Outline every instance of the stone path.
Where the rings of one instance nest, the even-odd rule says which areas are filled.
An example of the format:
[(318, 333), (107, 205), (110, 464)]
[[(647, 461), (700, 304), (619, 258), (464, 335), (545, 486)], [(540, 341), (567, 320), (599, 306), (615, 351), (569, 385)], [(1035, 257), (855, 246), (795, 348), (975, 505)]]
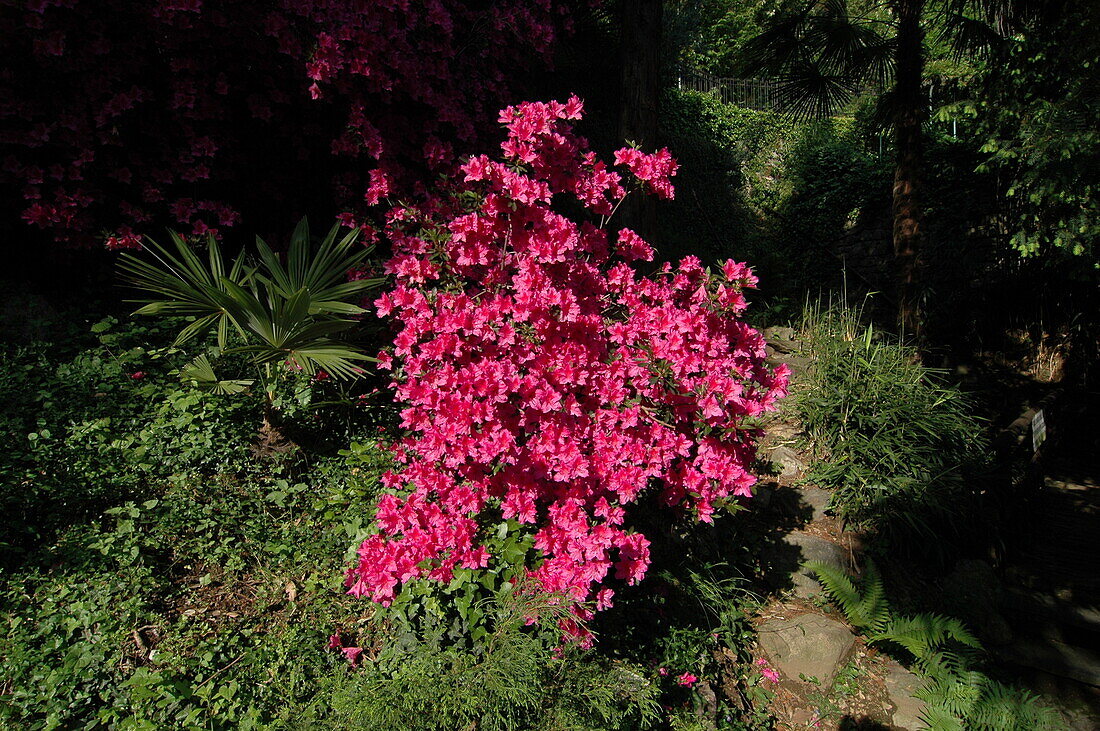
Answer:
[[(999, 657), (1100, 687), (1100, 484), (1067, 471), (1064, 466), (1096, 463), (1089, 474), (1100, 475), (1100, 427), (1088, 432), (1088, 427), (1076, 431), (1088, 444), (1070, 441), (1068, 460), (1064, 451), (1051, 460), (1043, 488), (1025, 509), (1027, 529), (1010, 554), (1007, 569), (976, 560), (961, 560), (943, 583), (947, 611), (969, 623), (978, 632), (985, 645)], [(842, 671), (858, 661), (868, 693), (861, 693), (864, 715), (845, 716), (859, 728), (919, 729), (922, 704), (914, 695), (922, 681), (898, 663), (867, 648), (835, 612), (827, 617), (817, 599), (822, 587), (800, 563), (814, 559), (852, 572), (858, 569), (859, 540), (841, 531), (838, 521), (827, 513), (829, 491), (801, 484), (811, 460), (798, 450), (799, 425), (777, 420), (768, 426), (760, 450), (773, 464), (774, 481), (761, 484), (756, 498), (761, 509), (783, 526), (762, 554), (762, 564), (781, 600), (769, 606), (757, 628), (762, 652), (783, 677), (779, 694), (787, 699), (785, 724), (792, 728), (830, 728), (820, 710), (823, 695)], [(1042, 691), (1056, 699), (1068, 692), (1081, 711), (1069, 714), (1072, 729), (1098, 729), (1091, 706), (1100, 710), (1100, 688), (1090, 697), (1086, 686), (1074, 685), (1069, 691), (1050, 675)], [(795, 377), (810, 364), (790, 327), (765, 330), (770, 362), (791, 364)]]
[[(762, 655), (782, 675), (773, 708), (780, 712), (783, 728), (837, 728), (842, 718), (863, 728), (916, 729), (920, 703), (911, 696), (918, 680), (899, 665), (887, 666), (885, 657), (869, 649), (836, 611), (826, 614), (821, 585), (803, 565), (806, 561), (819, 561), (849, 572), (857, 571), (859, 542), (843, 534), (838, 520), (828, 513), (829, 492), (815, 486), (802, 484), (811, 458), (799, 450), (799, 425), (777, 419), (768, 425), (759, 451), (772, 465), (774, 478), (759, 485), (754, 502), (776, 527), (774, 536), (762, 552), (761, 561), (765, 576), (780, 599), (768, 607), (756, 628)], [(791, 328), (770, 328), (765, 331), (770, 362), (790, 364), (796, 378), (810, 363)], [(858, 687), (837, 691), (833, 687), (842, 673), (858, 676)], [(833, 698), (844, 695), (843, 702)]]

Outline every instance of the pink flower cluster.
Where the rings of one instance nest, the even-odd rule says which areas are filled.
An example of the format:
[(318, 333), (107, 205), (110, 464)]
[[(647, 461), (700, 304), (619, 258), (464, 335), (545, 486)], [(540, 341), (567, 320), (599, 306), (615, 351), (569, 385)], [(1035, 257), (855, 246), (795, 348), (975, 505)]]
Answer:
[(678, 166), (667, 149), (663, 149), (652, 155), (647, 155), (634, 148), (624, 148), (615, 153), (615, 164), (625, 165), (637, 178), (645, 183), (649, 190), (661, 198), (670, 199), (674, 198), (674, 190), (668, 179), (676, 173)]
[(780, 679), (778, 671), (770, 666), (769, 662), (764, 658), (758, 658), (754, 664), (760, 668), (759, 672), (764, 679), (773, 683), (778, 683)]
[[(250, 228), (283, 210), (297, 218), (304, 207), (336, 203), (359, 211), (388, 195), (409, 193), (426, 168), (450, 171), (458, 150), (469, 149), (516, 79), (512, 69), (529, 68), (533, 58), (546, 58), (567, 20), (570, 5), (559, 0), (501, 0), (486, 4), (455, 0), (236, 0), (230, 4), (192, 0), (140, 3), (123, 0), (0, 0), (0, 99), (0, 184), (10, 196), (23, 197), (22, 220), (69, 244), (87, 246), (106, 238), (113, 248), (131, 248), (141, 242), (129, 234), (167, 225), (195, 235), (228, 230), (251, 212)], [(307, 168), (332, 186), (302, 186), (301, 171)]]
[[(539, 588), (568, 597), (581, 619), (612, 604), (611, 579), (632, 584), (642, 579), (649, 564), (649, 540), (630, 528), (630, 507), (652, 500), (708, 521), (723, 497), (750, 495), (755, 433), (741, 422), (771, 409), (786, 390), (788, 370), (767, 368), (762, 337), (737, 317), (746, 305), (741, 289), (756, 282), (747, 268), (732, 262), (714, 274), (690, 257), (647, 278), (624, 262), (653, 258), (653, 249), (631, 230), (619, 230), (613, 244), (605, 230), (558, 214), (550, 201), (567, 196), (596, 214), (608, 215), (626, 194), (622, 177), (596, 158), (566, 122), (581, 117), (582, 103), (574, 97), (563, 103), (524, 103), (501, 112), (507, 131), (503, 162), (479, 155), (465, 163), (464, 200), (477, 199), (439, 222), (425, 221), (423, 212), (407, 210), (390, 217), (394, 257), (386, 264), (397, 285), (376, 301), (376, 311), (399, 325), (393, 349), (381, 354), (382, 367), (392, 369), (407, 438), (396, 448), (400, 469), (384, 476), (387, 493), (376, 508), (377, 534), (365, 540), (346, 579), (349, 592), (389, 604), (402, 583), (419, 576), (448, 582), (457, 568), (480, 569), (494, 561), (485, 544), (487, 526), (510, 518), (531, 534), (540, 560), (527, 569)], [(652, 155), (625, 149), (616, 156), (656, 191), (668, 190), (675, 167), (665, 151)]]

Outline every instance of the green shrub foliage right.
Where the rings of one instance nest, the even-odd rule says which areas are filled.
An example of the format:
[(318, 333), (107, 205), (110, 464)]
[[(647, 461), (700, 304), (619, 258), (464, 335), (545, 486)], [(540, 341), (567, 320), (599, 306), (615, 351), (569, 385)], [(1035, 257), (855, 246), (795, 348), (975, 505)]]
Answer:
[(943, 540), (943, 529), (956, 525), (969, 509), (986, 459), (988, 442), (971, 400), (959, 388), (946, 384), (941, 373), (921, 365), (915, 350), (860, 322), (859, 314), (848, 309), (811, 312), (807, 318), (807, 337), (814, 360), (796, 400), (798, 413), (821, 460), (814, 465), (809, 478), (833, 490), (832, 507), (848, 521), (878, 530), (887, 538), (895, 538), (895, 548), (915, 538)]

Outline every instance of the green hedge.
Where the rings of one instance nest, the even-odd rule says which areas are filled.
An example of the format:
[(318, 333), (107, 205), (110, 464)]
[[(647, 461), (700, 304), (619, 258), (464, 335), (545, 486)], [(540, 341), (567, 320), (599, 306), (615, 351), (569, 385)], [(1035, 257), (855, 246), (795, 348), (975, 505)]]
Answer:
[(661, 212), (661, 254), (670, 260), (690, 253), (710, 262), (733, 257), (751, 262), (763, 276), (766, 291), (774, 296), (833, 284), (823, 279), (840, 278), (841, 261), (828, 253), (828, 246), (854, 222), (869, 202), (889, 195), (888, 161), (879, 160), (876, 140), (850, 117), (802, 122), (774, 113), (728, 106), (703, 93), (671, 89), (662, 98), (661, 136), (680, 163), (675, 201), (666, 205)]

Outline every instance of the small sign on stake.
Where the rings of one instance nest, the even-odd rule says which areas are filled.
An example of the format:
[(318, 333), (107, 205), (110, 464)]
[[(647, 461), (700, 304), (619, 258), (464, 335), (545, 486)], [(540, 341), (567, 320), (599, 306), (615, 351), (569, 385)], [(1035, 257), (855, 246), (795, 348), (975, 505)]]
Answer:
[(1044, 442), (1046, 438), (1046, 427), (1043, 410), (1039, 410), (1031, 420), (1031, 427), (1033, 446), (1033, 451), (1038, 451), (1040, 447)]

